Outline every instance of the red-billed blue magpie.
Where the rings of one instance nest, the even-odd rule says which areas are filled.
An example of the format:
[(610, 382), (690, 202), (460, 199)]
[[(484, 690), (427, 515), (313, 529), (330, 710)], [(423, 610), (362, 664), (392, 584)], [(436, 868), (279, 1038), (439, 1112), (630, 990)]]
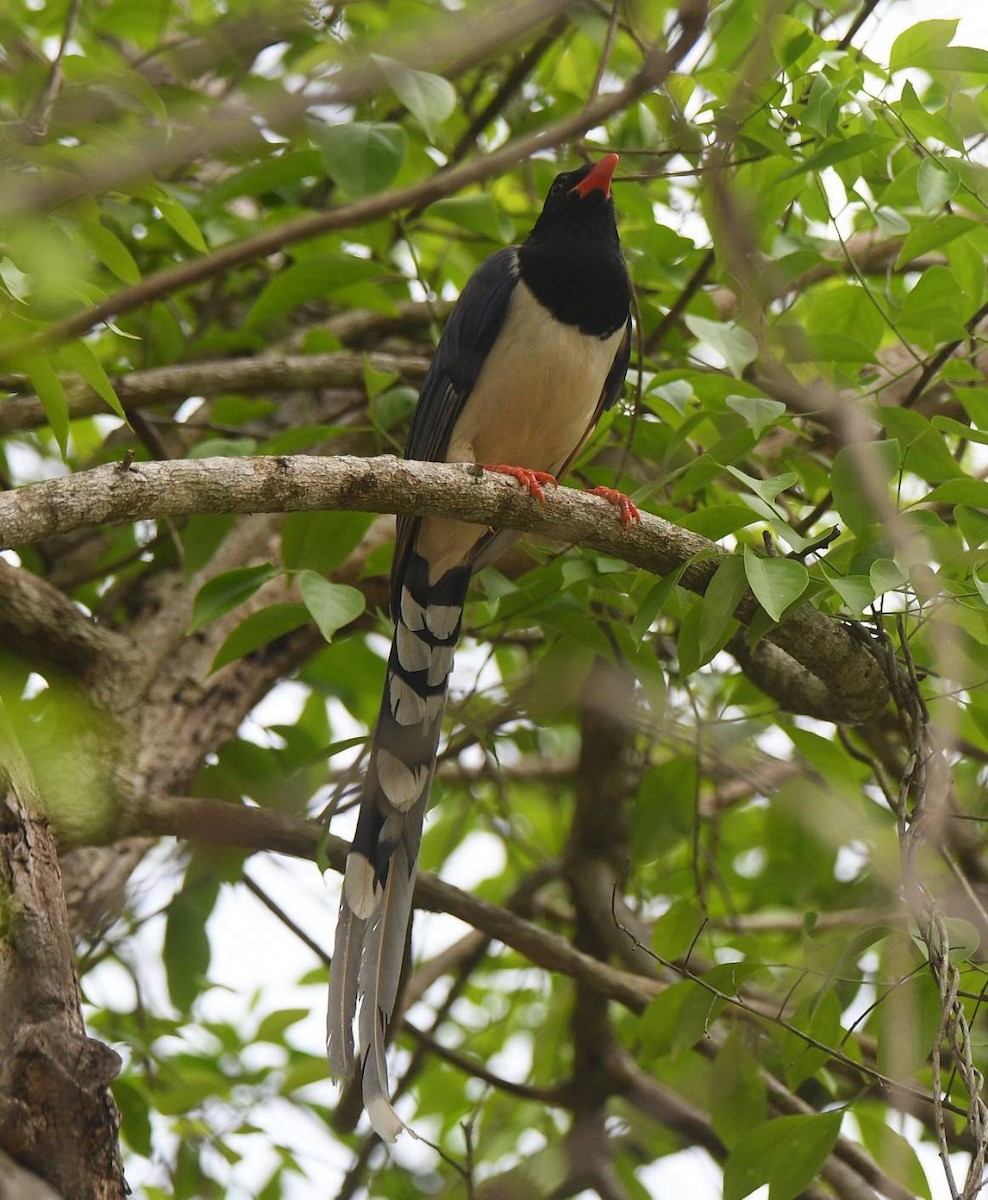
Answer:
[[(619, 242), (610, 185), (618, 156), (610, 153), (596, 164), (556, 176), (539, 217), (524, 243), (494, 252), (469, 279), (445, 327), (414, 412), (405, 453), (411, 459), (478, 464), (516, 476), (538, 498), (541, 483), (566, 470), (599, 419), (621, 393), (630, 357), (630, 283)], [(331, 973), (327, 1047), (333, 1077), (349, 1077), (355, 1069), (352, 1023), (361, 997), (358, 1026), (364, 1104), (377, 1135), (392, 1142), (404, 1126), (390, 1104), (384, 1038), (394, 1008), (404, 955), (416, 862), (435, 764), (449, 677), (471, 574), (502, 551), (515, 535), (443, 518), (400, 517), (391, 577), (391, 612), (395, 625), (381, 708), (372, 744), (356, 831), (347, 861)]]

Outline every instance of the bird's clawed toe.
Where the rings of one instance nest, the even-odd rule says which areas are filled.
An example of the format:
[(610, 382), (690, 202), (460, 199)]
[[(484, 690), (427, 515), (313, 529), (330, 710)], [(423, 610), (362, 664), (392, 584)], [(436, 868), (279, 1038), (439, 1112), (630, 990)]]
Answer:
[(545, 504), (545, 497), (542, 485), (547, 484), (558, 486), (556, 478), (548, 472), (532, 470), (515, 466), (499, 464), (494, 465), (484, 464), (484, 470), (507, 475), (516, 479), (528, 490), (529, 494), (541, 504)]
[(620, 517), (622, 525), (627, 527), (634, 523), (641, 523), (640, 512), (628, 496), (618, 490), (602, 486), (587, 489), (588, 494), (599, 496), (619, 508)]

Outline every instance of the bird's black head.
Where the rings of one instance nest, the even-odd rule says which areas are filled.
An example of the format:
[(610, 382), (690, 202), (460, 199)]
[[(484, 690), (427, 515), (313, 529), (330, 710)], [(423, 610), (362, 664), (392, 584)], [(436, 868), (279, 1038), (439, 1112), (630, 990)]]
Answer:
[(601, 221), (615, 228), (613, 201), (611, 197), (611, 182), (618, 159), (618, 154), (609, 154), (595, 164), (589, 164), (576, 170), (557, 175), (549, 189), (536, 230), (541, 225), (559, 222), (583, 225)]
[(619, 242), (610, 183), (619, 157), (611, 153), (594, 164), (557, 175), (549, 190), (540, 217), (519, 251), (520, 275), (538, 300), (559, 321), (577, 326), (584, 332), (604, 337), (626, 323), (630, 304), (630, 285)]

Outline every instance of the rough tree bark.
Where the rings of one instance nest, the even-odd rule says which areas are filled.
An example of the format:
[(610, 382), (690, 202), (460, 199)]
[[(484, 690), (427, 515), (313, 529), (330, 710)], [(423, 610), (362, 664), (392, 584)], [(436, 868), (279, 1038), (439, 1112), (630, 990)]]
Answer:
[(46, 1195), (28, 1171), (71, 1200), (117, 1200), (127, 1194), (117, 1140), (119, 1117), (108, 1086), (121, 1066), (116, 1052), (86, 1036), (54, 833), (43, 816), (32, 776), (0, 707), (0, 1149), (27, 1170), (0, 1183), (0, 1194), (16, 1198)]

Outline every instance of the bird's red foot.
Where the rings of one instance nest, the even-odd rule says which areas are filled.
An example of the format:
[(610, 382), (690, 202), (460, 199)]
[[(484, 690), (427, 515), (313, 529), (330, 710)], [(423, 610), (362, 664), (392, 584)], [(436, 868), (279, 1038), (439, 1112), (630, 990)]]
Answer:
[(511, 476), (516, 479), (526, 488), (530, 495), (541, 504), (545, 504), (545, 497), (542, 487), (543, 483), (558, 486), (556, 478), (552, 474), (509, 465), (496, 465), (484, 464), (484, 470)]
[(641, 523), (641, 517), (639, 511), (632, 501), (622, 492), (604, 486), (587, 489), (589, 494), (599, 496), (619, 508), (620, 518), (623, 526), (627, 527), (634, 523)]

